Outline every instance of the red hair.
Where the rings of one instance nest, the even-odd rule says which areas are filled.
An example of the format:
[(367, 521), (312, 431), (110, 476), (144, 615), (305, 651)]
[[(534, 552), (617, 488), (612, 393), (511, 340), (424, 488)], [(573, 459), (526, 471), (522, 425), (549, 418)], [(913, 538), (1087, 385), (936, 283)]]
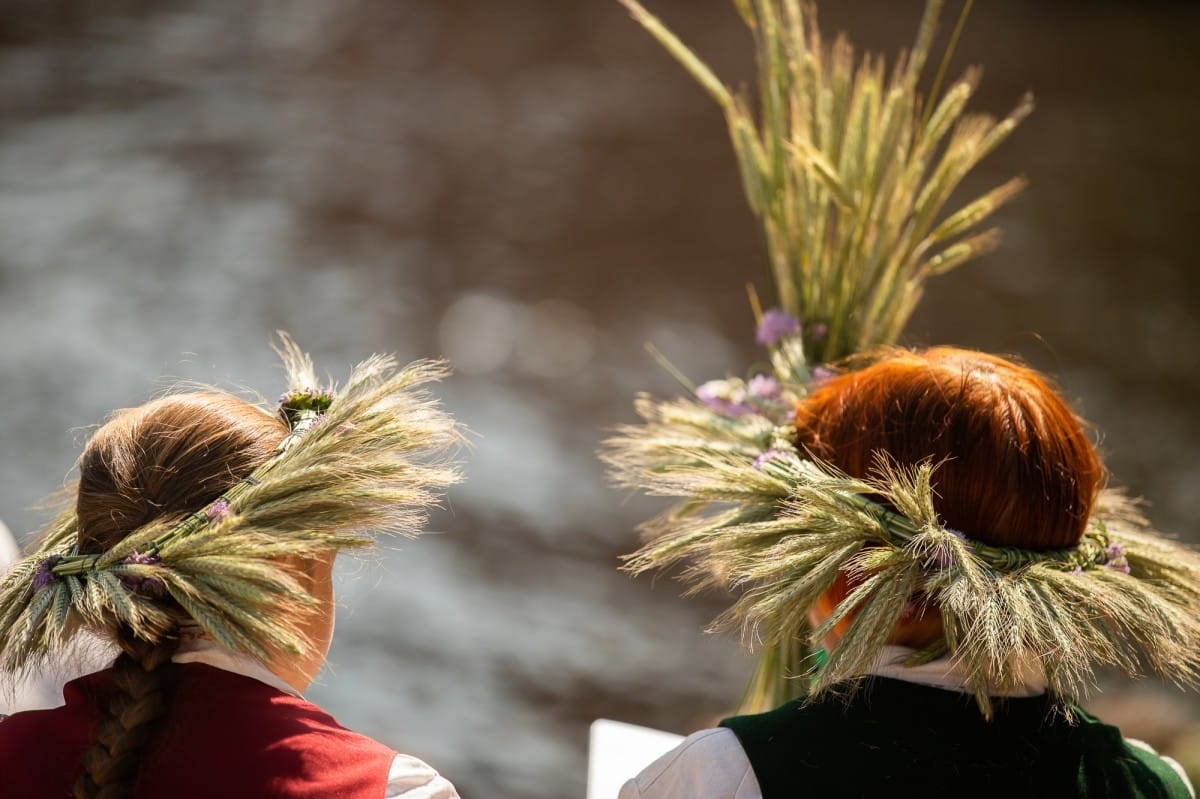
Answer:
[(942, 347), (913, 352), (897, 350), (865, 368), (831, 378), (797, 404), (798, 445), (812, 456), (858, 478), (870, 475), (878, 452), (886, 453), (905, 466), (928, 460), (941, 464), (934, 473), (935, 507), (944, 524), (972, 539), (990, 544), (1039, 550), (1069, 547), (1080, 540), (1095, 500), (1105, 481), (1105, 471), (1083, 425), (1046, 378), (1030, 368), (985, 353)]

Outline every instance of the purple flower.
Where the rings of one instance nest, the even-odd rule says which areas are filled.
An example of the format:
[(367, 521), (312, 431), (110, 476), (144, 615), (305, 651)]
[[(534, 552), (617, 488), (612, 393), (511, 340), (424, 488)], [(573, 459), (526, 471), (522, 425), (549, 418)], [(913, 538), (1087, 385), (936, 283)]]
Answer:
[(162, 561), (158, 554), (143, 554), (136, 552), (124, 558), (122, 562), (126, 564), (157, 565)]
[(809, 326), (808, 331), (809, 338), (814, 342), (821, 342), (828, 336), (828, 325), (823, 322), (817, 322)]
[(1114, 543), (1107, 546), (1106, 553), (1109, 559), (1104, 563), (1105, 567), (1128, 574), (1131, 570), (1126, 555), (1126, 549), (1121, 543)]
[(294, 430), (303, 423), (306, 429), (315, 419), (328, 411), (335, 398), (333, 392), (327, 389), (318, 388), (312, 389), (295, 390), (284, 394), (280, 397), (280, 411), (283, 417)]
[[(148, 597), (159, 598), (165, 595), (165, 587), (162, 581), (153, 577), (142, 577), (123, 575), (118, 578), (123, 586), (132, 593)], [(135, 552), (123, 559), (121, 563), (153, 566), (162, 562), (158, 554), (143, 554)]]
[(821, 366), (817, 366), (812, 369), (811, 374), (813, 385), (819, 385), (837, 376), (837, 372)]
[(696, 391), (697, 399), (705, 406), (720, 413), (732, 416), (739, 416), (753, 411), (752, 407), (745, 402), (746, 396), (746, 389), (741, 385), (741, 381), (723, 380), (713, 380), (705, 383), (698, 387)]
[(1070, 573), (1074, 576), (1081, 576), (1085, 573), (1081, 566), (1076, 565)]
[(43, 560), (36, 571), (33, 580), (33, 587), (35, 592), (39, 591), (54, 582), (58, 577), (51, 571), (61, 558), (59, 555), (52, 555)]
[(126, 576), (121, 576), (119, 579), (122, 585), (130, 592), (141, 596), (153, 598), (162, 598), (166, 593), (165, 587), (160, 579), (149, 577), (145, 578)]
[(705, 403), (710, 408), (730, 417), (737, 417), (745, 415), (754, 411), (752, 407), (744, 403), (735, 403), (718, 399)]
[(775, 460), (792, 460), (794, 457), (793, 453), (781, 449), (773, 448), (767, 450), (756, 457), (752, 464), (753, 468), (761, 471), (768, 462)]
[(779, 309), (770, 309), (765, 312), (757, 330), (757, 340), (759, 344), (766, 346), (774, 345), (787, 336), (796, 334), (800, 332), (800, 323), (797, 318)]
[(287, 392), (281, 395), (279, 399), (279, 405), (297, 404), (303, 407), (321, 406), (326, 407), (334, 401), (336, 395), (328, 388), (315, 388), (313, 389), (300, 389)]
[(774, 377), (766, 375), (761, 374), (753, 376), (747, 386), (747, 393), (752, 397), (762, 399), (773, 399), (778, 398), (781, 388), (779, 381)]
[(223, 498), (219, 498), (204, 510), (204, 514), (210, 523), (216, 523), (223, 519), (229, 515), (229, 502)]

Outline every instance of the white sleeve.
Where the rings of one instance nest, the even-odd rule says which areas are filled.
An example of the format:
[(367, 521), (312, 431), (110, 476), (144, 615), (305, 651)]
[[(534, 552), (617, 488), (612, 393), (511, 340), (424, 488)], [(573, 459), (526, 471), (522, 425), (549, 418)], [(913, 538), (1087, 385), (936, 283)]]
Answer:
[(2, 574), (21, 559), (21, 553), (15, 539), (7, 527), (1, 520), (0, 522), (0, 574)]
[(399, 753), (395, 758), (389, 773), (386, 791), (384, 799), (460, 799), (459, 795), (451, 783), (430, 766), (417, 758)]
[(619, 794), (619, 799), (762, 799), (762, 795), (750, 763), (735, 734), (729, 728), (705, 729), (688, 737), (674, 749), (665, 754), (624, 785)]

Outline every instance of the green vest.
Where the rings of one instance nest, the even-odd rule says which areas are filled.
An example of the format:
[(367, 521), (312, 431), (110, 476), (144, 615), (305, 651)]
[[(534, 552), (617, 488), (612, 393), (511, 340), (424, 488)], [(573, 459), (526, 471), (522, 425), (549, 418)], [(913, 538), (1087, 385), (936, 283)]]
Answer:
[(829, 694), (813, 701), (797, 700), (767, 713), (726, 719), (720, 723), (735, 732), (751, 763), (765, 799), (813, 797), (1045, 797), (1078, 797), (1116, 799), (1190, 799), (1188, 787), (1173, 769), (1159, 757), (1128, 744), (1115, 727), (1103, 723), (1081, 711), (1073, 724), (1055, 711), (1050, 697), (994, 699), (994, 719), (985, 721), (971, 695), (892, 679), (874, 678), (848, 697)]

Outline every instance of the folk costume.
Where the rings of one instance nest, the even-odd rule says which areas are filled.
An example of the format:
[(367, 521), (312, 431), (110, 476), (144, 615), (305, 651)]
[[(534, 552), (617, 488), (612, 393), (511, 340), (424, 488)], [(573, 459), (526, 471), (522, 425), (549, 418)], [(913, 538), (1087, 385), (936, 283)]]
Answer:
[[(938, 471), (955, 467), (931, 458), (901, 463), (886, 450), (875, 450), (867, 473), (852, 476), (813, 456), (802, 415), (812, 403), (887, 364), (926, 358), (970, 362), (960, 376), (996, 386), (1016, 366), (994, 356), (942, 348), (909, 355), (893, 347), (927, 280), (992, 248), (998, 236), (978, 225), (1022, 187), (1015, 178), (950, 213), (943, 209), (961, 179), (1009, 134), (1033, 106), (1027, 98), (1004, 120), (963, 113), (979, 75), (972, 71), (939, 94), (940, 71), (927, 98), (917, 90), (942, 2), (928, 0), (915, 45), (888, 73), (881, 58), (856, 59), (845, 39), (826, 45), (809, 8), (791, 0), (733, 0), (757, 43), (760, 91), (754, 102), (729, 90), (679, 39), (635, 0), (620, 2), (687, 69), (724, 110), (750, 207), (761, 221), (780, 307), (765, 310), (751, 297), (769, 367), (747, 375), (695, 385), (669, 365), (689, 395), (665, 401), (643, 396), (635, 404), (644, 424), (622, 427), (603, 453), (616, 483), (679, 502), (643, 528), (645, 543), (625, 564), (634, 573), (682, 565), (695, 588), (716, 587), (739, 597), (715, 627), (739, 626), (764, 650), (738, 715), (689, 738), (624, 786), (621, 799), (906, 795), (945, 796), (1192, 796), (1191, 786), (1175, 765), (1088, 715), (1075, 703), (1092, 689), (1099, 668), (1119, 668), (1133, 677), (1151, 671), (1190, 688), (1200, 682), (1200, 556), (1152, 531), (1133, 503), (1112, 489), (1087, 497), (1088, 509), (1072, 519), (1082, 534), (1072, 546), (1008, 547), (949, 527), (938, 513)], [(936, 617), (936, 641), (898, 652), (890, 639), (902, 619)], [(882, 429), (900, 429), (912, 408), (890, 404), (871, 417)], [(829, 612), (810, 624), (810, 614), (837, 584), (849, 586)], [(969, 450), (961, 430), (943, 428), (936, 433)], [(997, 481), (1022, 464), (996, 461)], [(1079, 437), (1083, 429), (1057, 398)]]
[[(454, 787), (426, 763), (342, 727), (268, 666), (311, 655), (316, 645), (304, 625), (310, 614), (327, 609), (291, 565), (296, 559), (327, 558), (338, 550), (371, 546), (377, 532), (415, 536), (438, 491), (459, 479), (451, 459), (462, 438), (458, 427), (422, 386), (446, 374), (439, 363), (417, 362), (399, 370), (393, 358), (377, 355), (357, 366), (342, 389), (320, 388), (310, 359), (285, 336), (280, 349), (289, 383), (277, 410), (289, 430), (272, 457), (211, 502), (182, 518), (149, 519), (103, 552), (82, 552), (75, 507), (64, 510), (48, 529), (37, 552), (16, 565), (0, 584), (0, 670), (9, 675), (33, 672), (58, 655), (80, 629), (136, 642), (142, 667), (162, 677), (152, 690), (161, 695), (162, 710), (136, 741), (124, 740), (120, 725), (138, 727), (139, 686), (126, 683), (128, 672), (113, 667), (67, 683), (62, 707), (14, 714), (0, 723), (0, 795), (37, 799), (99, 791), (96, 796), (263, 797), (458, 799)], [(133, 778), (119, 786), (104, 784), (104, 771), (131, 756)], [(95, 761), (97, 745), (109, 749)]]
[[(173, 658), (179, 666), (174, 675), (169, 709), (170, 729), (149, 743), (138, 785), (139, 795), (202, 799), (214, 796), (344, 798), (349, 799), (456, 799), (454, 787), (427, 764), (346, 729), (318, 707), (305, 700), (257, 660), (225, 649), (208, 639), (200, 639)], [(63, 689), (64, 707), (16, 714), (0, 725), (0, 761), (6, 768), (1, 796), (55, 797), (68, 795), (98, 719), (112, 698), (112, 671), (107, 669), (69, 682)]]
[(845, 697), (835, 687), (815, 697), (792, 700), (769, 712), (725, 718), (717, 728), (695, 732), (625, 785), (620, 799), (761, 799), (767, 797), (846, 796), (1098, 797), (1188, 799), (1194, 795), (1182, 768), (1141, 741), (1125, 739), (1119, 730), (1072, 706), (1073, 718), (1062, 714), (1039, 680), (1015, 686), (1004, 696), (992, 695), (993, 713), (990, 720), (981, 713), (960, 669), (937, 661), (912, 668), (903, 665), (916, 651), (889, 645), (866, 673), (871, 682)]

